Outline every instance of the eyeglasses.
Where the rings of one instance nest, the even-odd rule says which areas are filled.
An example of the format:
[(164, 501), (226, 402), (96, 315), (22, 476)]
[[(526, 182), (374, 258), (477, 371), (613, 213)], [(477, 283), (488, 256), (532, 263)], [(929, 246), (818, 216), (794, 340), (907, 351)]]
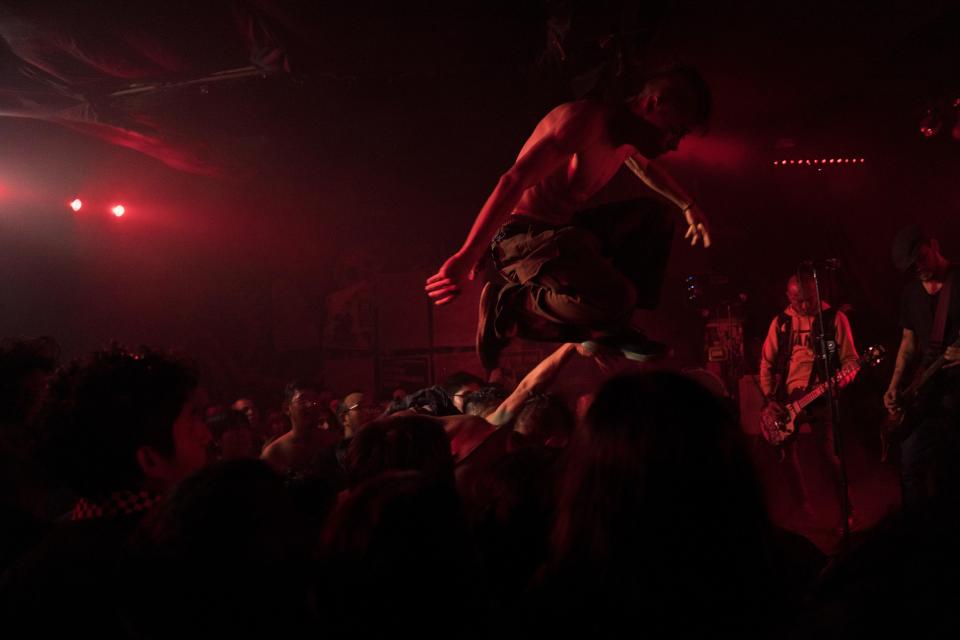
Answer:
[(360, 402), (352, 405), (348, 406), (346, 410), (349, 411), (360, 409), (380, 410), (380, 407), (374, 403), (364, 402)]

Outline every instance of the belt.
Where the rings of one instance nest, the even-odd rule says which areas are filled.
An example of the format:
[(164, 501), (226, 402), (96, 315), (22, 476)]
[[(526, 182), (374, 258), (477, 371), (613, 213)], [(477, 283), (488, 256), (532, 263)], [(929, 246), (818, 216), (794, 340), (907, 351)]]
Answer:
[(512, 216), (514, 219), (502, 225), (492, 240), (492, 246), (509, 237), (523, 233), (533, 235), (541, 233), (548, 230), (554, 230), (560, 228), (555, 225), (531, 218), (520, 216)]

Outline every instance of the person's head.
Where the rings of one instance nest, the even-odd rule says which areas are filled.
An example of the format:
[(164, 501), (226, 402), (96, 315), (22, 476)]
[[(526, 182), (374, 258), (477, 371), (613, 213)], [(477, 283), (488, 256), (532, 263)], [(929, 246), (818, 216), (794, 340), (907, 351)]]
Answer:
[(489, 385), (468, 393), (463, 398), (463, 407), (462, 412), (467, 415), (472, 415), (481, 417), (485, 417), (495, 411), (509, 395), (507, 391), (500, 387), (495, 385)]
[(316, 592), (330, 612), (323, 622), (331, 634), (358, 637), (414, 636), (424, 638), (446, 638), (452, 635), (482, 636), (472, 630), (490, 614), (481, 604), (485, 601), (471, 540), (458, 495), (452, 486), (438, 483), (418, 471), (387, 471), (368, 480), (343, 495), (324, 527), (319, 548)]
[(59, 356), (59, 347), (51, 338), (38, 338), (34, 339), (4, 339), (0, 344), (0, 426), (24, 426), (33, 420), (43, 398), (47, 380), (56, 367)]
[(795, 274), (788, 279), (786, 290), (786, 296), (792, 310), (799, 315), (804, 316), (812, 316), (817, 312), (819, 305), (819, 299), (816, 286), (814, 282), (811, 278), (805, 277), (798, 278)]
[(173, 637), (189, 627), (193, 635), (246, 637), (290, 630), (306, 605), (307, 589), (305, 568), (309, 563), (310, 536), (282, 480), (261, 460), (239, 460), (214, 464), (184, 480), (146, 516), (128, 546), (127, 560), (120, 569), (124, 585), (130, 585), (129, 620), (133, 637)]
[(276, 410), (271, 410), (267, 412), (265, 420), (265, 428), (267, 437), (272, 438), (276, 438), (282, 435), (288, 431), (290, 427), (289, 419), (284, 411)]
[(251, 427), (257, 428), (259, 421), (259, 413), (252, 399), (246, 398), (238, 398), (230, 408), (245, 414)]
[(562, 587), (557, 596), (588, 617), (598, 605), (610, 616), (604, 620), (593, 617), (589, 622), (603, 636), (624, 625), (626, 616), (641, 629), (660, 636), (664, 629), (703, 632), (703, 619), (713, 627), (738, 630), (755, 616), (756, 601), (771, 590), (769, 557), (765, 549), (769, 528), (762, 490), (737, 420), (720, 399), (693, 380), (674, 372), (660, 371), (622, 375), (602, 385), (580, 430), (566, 449), (550, 542), (550, 556), (543, 569), (545, 579)]
[(565, 447), (577, 423), (574, 415), (562, 399), (552, 394), (535, 395), (525, 402), (518, 414), (514, 426), (513, 432), (518, 438), (513, 439), (513, 444), (526, 444), (538, 446)]
[(116, 346), (73, 362), (57, 374), (51, 382), (44, 423), (47, 437), (47, 448), (54, 468), (67, 484), (82, 497), (97, 499), (116, 491), (144, 489), (164, 491), (186, 476), (204, 466), (211, 437), (197, 398), (197, 376), (188, 364), (165, 354), (145, 348), (132, 353)]
[(420, 471), (430, 478), (446, 484), (453, 484), (453, 461), (450, 448), (450, 442), (441, 423), (432, 417), (417, 415), (405, 415), (375, 420), (366, 425), (354, 435), (346, 454), (345, 463), (348, 485), (355, 486), (381, 473), (392, 470), (411, 470)]
[(940, 252), (938, 241), (936, 239), (930, 238), (919, 246), (917, 257), (912, 268), (917, 277), (922, 281), (930, 281), (935, 279), (943, 274), (947, 261)]
[(338, 406), (338, 417), (343, 428), (345, 437), (353, 437), (361, 428), (381, 415), (381, 407), (375, 403), (369, 401), (363, 392), (356, 391), (345, 396)]
[(289, 416), (292, 429), (296, 432), (303, 432), (319, 427), (326, 414), (326, 410), (321, 399), (317, 386), (310, 381), (302, 380), (295, 380), (287, 385), (284, 391), (284, 412)]
[(462, 412), (464, 411), (464, 399), (467, 394), (477, 390), (484, 386), (484, 382), (482, 378), (464, 371), (459, 371), (452, 374), (445, 379), (441, 385), (451, 397), (456, 408)]
[(216, 444), (214, 448), (216, 457), (221, 460), (231, 460), (258, 457), (255, 448), (254, 433), (246, 413), (235, 409), (227, 409), (206, 418), (206, 422)]
[(650, 543), (669, 544), (678, 530), (697, 540), (730, 535), (754, 535), (766, 518), (759, 486), (736, 420), (720, 400), (696, 382), (679, 374), (661, 371), (623, 375), (609, 380), (599, 391), (588, 412), (585, 423), (575, 433), (566, 451), (568, 458), (563, 477), (553, 535), (554, 550), (562, 556), (574, 555), (602, 562), (643, 547), (642, 536)]
[(897, 235), (892, 246), (892, 257), (895, 265), (900, 271), (914, 275), (922, 281), (931, 281), (942, 277), (949, 262), (941, 255), (938, 241), (929, 235), (917, 225), (911, 225), (901, 230)]
[(627, 105), (631, 112), (652, 126), (658, 134), (653, 154), (676, 150), (682, 138), (692, 132), (705, 130), (711, 114), (712, 100), (710, 89), (698, 71), (690, 67), (677, 65), (651, 74), (645, 78), (639, 93), (627, 100)]

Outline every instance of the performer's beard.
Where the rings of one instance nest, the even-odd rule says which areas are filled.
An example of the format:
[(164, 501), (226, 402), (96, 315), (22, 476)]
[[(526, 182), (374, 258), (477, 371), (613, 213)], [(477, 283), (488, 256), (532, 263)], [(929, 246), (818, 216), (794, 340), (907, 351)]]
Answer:
[(626, 105), (620, 105), (615, 109), (610, 122), (610, 128), (612, 140), (615, 145), (630, 144), (644, 157), (650, 159), (660, 156), (668, 151), (660, 142), (662, 135), (659, 129), (631, 111)]

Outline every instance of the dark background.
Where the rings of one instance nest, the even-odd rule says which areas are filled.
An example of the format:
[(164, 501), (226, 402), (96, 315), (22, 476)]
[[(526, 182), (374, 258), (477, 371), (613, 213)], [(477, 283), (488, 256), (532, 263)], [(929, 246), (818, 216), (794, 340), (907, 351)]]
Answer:
[[(373, 3), (223, 2), (206, 3), (0, 2), (0, 25), (9, 44), (18, 32), (76, 34), (122, 60), (124, 34), (150, 33), (186, 61), (180, 79), (249, 64), (250, 50), (238, 35), (235, 4), (274, 20), (290, 69), (236, 82), (210, 83), (150, 92), (118, 102), (124, 115), (144, 118), (175, 149), (198, 150), (211, 172), (175, 170), (160, 154), (145, 154), (72, 129), (50, 118), (10, 117), (8, 91), (28, 89), (11, 47), (1, 68), (0, 169), (0, 335), (54, 335), (70, 356), (110, 341), (182, 347), (210, 367), (214, 390), (274, 386), (294, 372), (323, 367), (328, 294), (355, 282), (395, 273), (431, 274), (460, 244), (478, 209), (541, 115), (579, 92), (574, 78), (611, 56), (601, 44), (609, 33), (645, 69), (678, 60), (699, 67), (713, 88), (716, 109), (708, 137), (687, 140), (663, 163), (690, 189), (712, 221), (715, 246), (705, 252), (676, 242), (661, 313), (648, 320), (650, 332), (676, 345), (688, 365), (702, 359), (702, 319), (684, 301), (683, 277), (696, 272), (725, 275), (735, 293), (744, 292), (749, 353), (783, 303), (783, 282), (803, 258), (838, 257), (842, 266), (834, 302), (848, 303), (859, 344), (878, 341), (896, 347), (900, 277), (890, 265), (889, 245), (897, 228), (918, 221), (939, 237), (947, 256), (958, 252), (960, 143), (946, 129), (929, 140), (919, 134), (919, 121), (928, 105), (960, 96), (958, 6), (948, 2), (664, 3), (654, 10), (638, 2)], [(416, 312), (391, 315), (392, 330), (425, 322), (426, 303), (418, 287), (378, 289), (378, 296), (409, 299)], [(823, 169), (773, 166), (774, 159), (863, 157), (864, 164)], [(95, 95), (152, 78), (139, 77), (76, 80), (84, 95)], [(558, 15), (570, 17), (562, 62), (547, 36)], [(475, 309), (466, 301), (437, 313), (461, 317), (472, 327)], [(123, 202), (129, 213), (117, 220), (104, 211), (112, 202)], [(76, 215), (65, 206), (77, 194), (88, 204)], [(393, 309), (405, 303), (376, 300)]]

